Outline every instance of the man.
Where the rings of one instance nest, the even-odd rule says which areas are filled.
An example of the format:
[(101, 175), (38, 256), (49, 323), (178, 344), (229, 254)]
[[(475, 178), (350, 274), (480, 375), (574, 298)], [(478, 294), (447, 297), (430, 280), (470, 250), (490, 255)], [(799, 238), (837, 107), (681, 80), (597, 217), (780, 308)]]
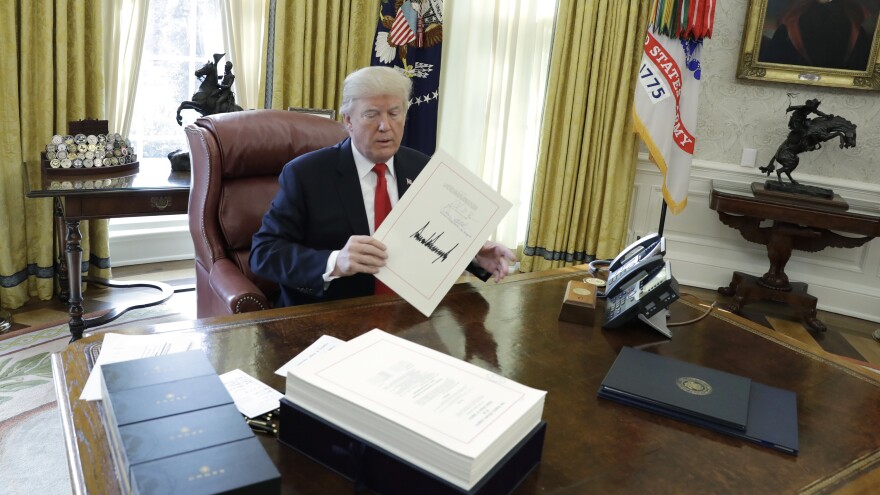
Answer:
[(817, 109), (821, 102), (817, 99), (808, 99), (804, 105), (790, 105), (786, 110), (786, 112), (792, 112), (788, 126), (790, 130), (799, 131), (804, 134), (808, 128), (809, 118), (812, 113), (821, 116), (826, 116), (828, 115)]
[(800, 149), (808, 151), (819, 150), (822, 144), (814, 139), (808, 139), (809, 135), (809, 123), (813, 120), (809, 118), (812, 113), (822, 117), (833, 117), (833, 115), (826, 114), (817, 109), (821, 102), (817, 99), (809, 99), (802, 105), (792, 105), (787, 108), (785, 112), (792, 112), (788, 125), (790, 132), (782, 146), (793, 151), (791, 153), (796, 153), (793, 149)]
[[(368, 295), (388, 290), (373, 277), (386, 262), (386, 245), (369, 236), (376, 230), (376, 213), (387, 213), (429, 161), (429, 157), (415, 150), (400, 146), (412, 85), (410, 79), (389, 67), (367, 67), (350, 74), (344, 82), (340, 112), (350, 137), (334, 146), (300, 156), (285, 166), (279, 179), (281, 187), (253, 238), (250, 265), (255, 274), (280, 284), (281, 292), (275, 306), (286, 306)], [(506, 275), (509, 264), (517, 259), (508, 248), (488, 241), (468, 268), (500, 281)], [(376, 187), (384, 181), (386, 188)]]

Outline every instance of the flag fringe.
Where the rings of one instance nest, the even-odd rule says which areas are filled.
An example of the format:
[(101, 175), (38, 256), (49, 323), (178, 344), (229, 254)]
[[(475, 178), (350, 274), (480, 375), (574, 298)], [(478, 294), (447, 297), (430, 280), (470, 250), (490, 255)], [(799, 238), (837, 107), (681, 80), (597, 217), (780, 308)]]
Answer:
[(663, 175), (662, 188), (662, 194), (669, 209), (673, 214), (677, 214), (684, 210), (687, 205), (687, 196), (681, 201), (675, 201), (667, 187), (667, 179), (668, 167), (664, 158), (658, 147), (657, 147), (645, 125), (639, 117), (633, 106), (632, 112), (634, 132), (638, 134), (648, 149), (648, 152), (651, 158)]

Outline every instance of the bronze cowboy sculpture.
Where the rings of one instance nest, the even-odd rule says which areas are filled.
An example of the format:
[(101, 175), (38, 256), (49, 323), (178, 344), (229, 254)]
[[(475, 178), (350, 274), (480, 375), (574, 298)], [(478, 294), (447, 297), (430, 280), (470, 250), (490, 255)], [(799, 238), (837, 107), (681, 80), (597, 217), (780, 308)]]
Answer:
[[(758, 169), (769, 176), (774, 170), (774, 161), (780, 165), (776, 172), (779, 184), (783, 183), (782, 174), (786, 174), (792, 185), (799, 185), (792, 177), (791, 172), (798, 166), (800, 153), (821, 149), (821, 143), (837, 137), (840, 139), (839, 148), (848, 148), (856, 146), (856, 126), (843, 117), (823, 113), (817, 109), (821, 102), (816, 99), (809, 99), (802, 105), (790, 105), (785, 112), (792, 112), (788, 126), (790, 130), (785, 140), (778, 148), (775, 154), (767, 165)], [(818, 116), (810, 119), (811, 114)]]

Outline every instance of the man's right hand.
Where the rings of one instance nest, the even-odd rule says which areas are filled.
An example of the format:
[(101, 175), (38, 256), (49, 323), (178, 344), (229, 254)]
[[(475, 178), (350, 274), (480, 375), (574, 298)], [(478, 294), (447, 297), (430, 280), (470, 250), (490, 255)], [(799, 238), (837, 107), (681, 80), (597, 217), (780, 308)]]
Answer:
[(351, 236), (346, 244), (337, 256), (336, 265), (331, 275), (335, 277), (348, 276), (360, 273), (376, 274), (380, 267), (384, 266), (387, 258), (386, 245), (370, 236)]

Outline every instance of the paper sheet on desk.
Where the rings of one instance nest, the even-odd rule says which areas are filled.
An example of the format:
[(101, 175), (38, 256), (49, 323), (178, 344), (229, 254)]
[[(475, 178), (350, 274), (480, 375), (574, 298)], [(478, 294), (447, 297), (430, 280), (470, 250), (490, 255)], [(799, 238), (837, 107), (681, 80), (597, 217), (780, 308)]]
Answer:
[(102, 400), (100, 367), (104, 364), (175, 353), (201, 348), (201, 334), (180, 334), (172, 336), (168, 334), (130, 335), (108, 333), (104, 337), (101, 347), (100, 353), (83, 389), (79, 400)]
[(248, 374), (240, 369), (236, 369), (218, 376), (229, 392), (238, 410), (248, 418), (254, 418), (278, 408), (280, 400), (284, 395)]
[(316, 341), (285, 364), (274, 373), (287, 378), (288, 369), (289, 370), (305, 362), (311, 358), (317, 355), (330, 350), (345, 342), (340, 339), (327, 335), (321, 335)]
[(442, 150), (437, 150), (425, 168), (418, 176), (373, 236), (386, 245), (388, 257), (385, 265), (375, 276), (426, 316), (430, 315), (500, 222), (512, 204)]

